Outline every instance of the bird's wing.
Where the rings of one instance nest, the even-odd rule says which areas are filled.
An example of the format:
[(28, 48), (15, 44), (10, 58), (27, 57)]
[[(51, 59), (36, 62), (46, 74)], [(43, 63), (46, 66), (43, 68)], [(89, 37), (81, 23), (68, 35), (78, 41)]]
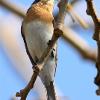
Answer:
[(57, 53), (57, 44), (56, 42), (56, 46), (55, 50), (56, 48), (55, 53), (55, 64), (56, 64), (54, 76), (55, 76), (57, 67), (57, 60), (58, 62)]
[(23, 27), (23, 23), (22, 22), (21, 30), (21, 34), (25, 45), (26, 51), (32, 64), (32, 65), (36, 64), (34, 60), (33, 61), (32, 57), (29, 52), (25, 38), (24, 33)]

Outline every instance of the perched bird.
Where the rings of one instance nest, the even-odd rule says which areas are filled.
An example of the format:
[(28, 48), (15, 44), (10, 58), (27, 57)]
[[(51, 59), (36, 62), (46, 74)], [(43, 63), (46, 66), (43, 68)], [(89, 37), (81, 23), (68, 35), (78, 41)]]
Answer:
[[(53, 20), (54, 20), (52, 12), (53, 12), (53, 10), (54, 0), (35, 0), (31, 6), (28, 10), (26, 16), (23, 21), (22, 24), (22, 29), (21, 27), (22, 33), (21, 31), (22, 35), (25, 44), (26, 50), (26, 51), (33, 65), (38, 61), (47, 47), (48, 45), (49, 40), (51, 40), (53, 33), (54, 28), (53, 25)], [(56, 100), (54, 85), (53, 86), (54, 78), (56, 69), (57, 57), (56, 59), (57, 51), (57, 43), (52, 50), (52, 51), (46, 63), (43, 67), (43, 68), (40, 73), (39, 76), (41, 79), (47, 91), (47, 94), (48, 100)]]

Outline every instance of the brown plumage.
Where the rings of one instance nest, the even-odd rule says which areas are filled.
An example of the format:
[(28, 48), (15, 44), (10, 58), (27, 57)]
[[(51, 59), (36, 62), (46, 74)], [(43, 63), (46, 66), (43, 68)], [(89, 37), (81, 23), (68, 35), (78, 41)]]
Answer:
[[(26, 22), (29, 22), (33, 20), (38, 20), (38, 19), (46, 22), (46, 23), (50, 22), (49, 23), (53, 21), (53, 16), (51, 11), (52, 7), (53, 6), (49, 4), (45, 4), (41, 2), (38, 3), (33, 5), (32, 5), (28, 11), (26, 15), (27, 17), (25, 19)], [(51, 13), (50, 14), (50, 12), (51, 12)]]

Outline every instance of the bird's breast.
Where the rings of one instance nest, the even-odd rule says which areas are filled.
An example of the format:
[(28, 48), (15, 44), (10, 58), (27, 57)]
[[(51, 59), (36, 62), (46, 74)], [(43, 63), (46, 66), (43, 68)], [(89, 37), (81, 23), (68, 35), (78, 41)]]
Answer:
[[(50, 10), (46, 8), (50, 8), (49, 7), (45, 5), (41, 5), (37, 4), (38, 5), (33, 5), (28, 11), (26, 15), (26, 18), (25, 19), (27, 22), (38, 19), (39, 20), (45, 21), (46, 23), (54, 21), (53, 20), (53, 16), (51, 12), (52, 11), (48, 11)], [(51, 9), (52, 9), (52, 8), (51, 7)]]
[(51, 40), (53, 33), (53, 24), (51, 23), (47, 23), (43, 21), (36, 20), (32, 21), (28, 23), (24, 23), (24, 32), (26, 39), (27, 44), (30, 52), (31, 52), (31, 56), (34, 52), (35, 54), (38, 58), (41, 57), (42, 53), (43, 53), (47, 46), (48, 41)]

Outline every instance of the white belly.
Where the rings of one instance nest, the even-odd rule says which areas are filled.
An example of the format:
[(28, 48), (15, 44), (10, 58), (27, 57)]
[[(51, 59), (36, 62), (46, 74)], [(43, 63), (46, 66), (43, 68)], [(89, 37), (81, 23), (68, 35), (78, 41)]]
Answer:
[[(39, 59), (43, 53), (46, 48), (47, 48), (48, 44), (47, 44), (49, 40), (51, 40), (53, 33), (53, 25), (51, 24), (46, 23), (38, 21), (33, 21), (33, 22), (26, 24), (24, 24), (24, 33), (27, 45), (30, 53), (34, 61), (36, 57)], [(42, 80), (42, 81), (46, 81), (43, 83), (48, 84), (50, 84), (47, 82), (53, 81), (55, 70), (56, 65), (55, 58), (53, 59), (49, 58), (43, 69), (40, 74), (40, 76)], [(56, 50), (56, 47), (55, 48)]]
[(40, 21), (34, 21), (32, 22), (27, 24), (27, 26), (25, 23), (24, 27), (25, 31), (24, 29), (25, 33), (26, 41), (29, 49), (32, 54), (31, 55), (34, 53), (36, 57), (37, 56), (39, 59), (40, 57), (45, 49), (46, 49), (48, 41), (50, 40), (53, 34), (53, 25), (51, 24), (52, 25), (45, 23), (44, 23)]

